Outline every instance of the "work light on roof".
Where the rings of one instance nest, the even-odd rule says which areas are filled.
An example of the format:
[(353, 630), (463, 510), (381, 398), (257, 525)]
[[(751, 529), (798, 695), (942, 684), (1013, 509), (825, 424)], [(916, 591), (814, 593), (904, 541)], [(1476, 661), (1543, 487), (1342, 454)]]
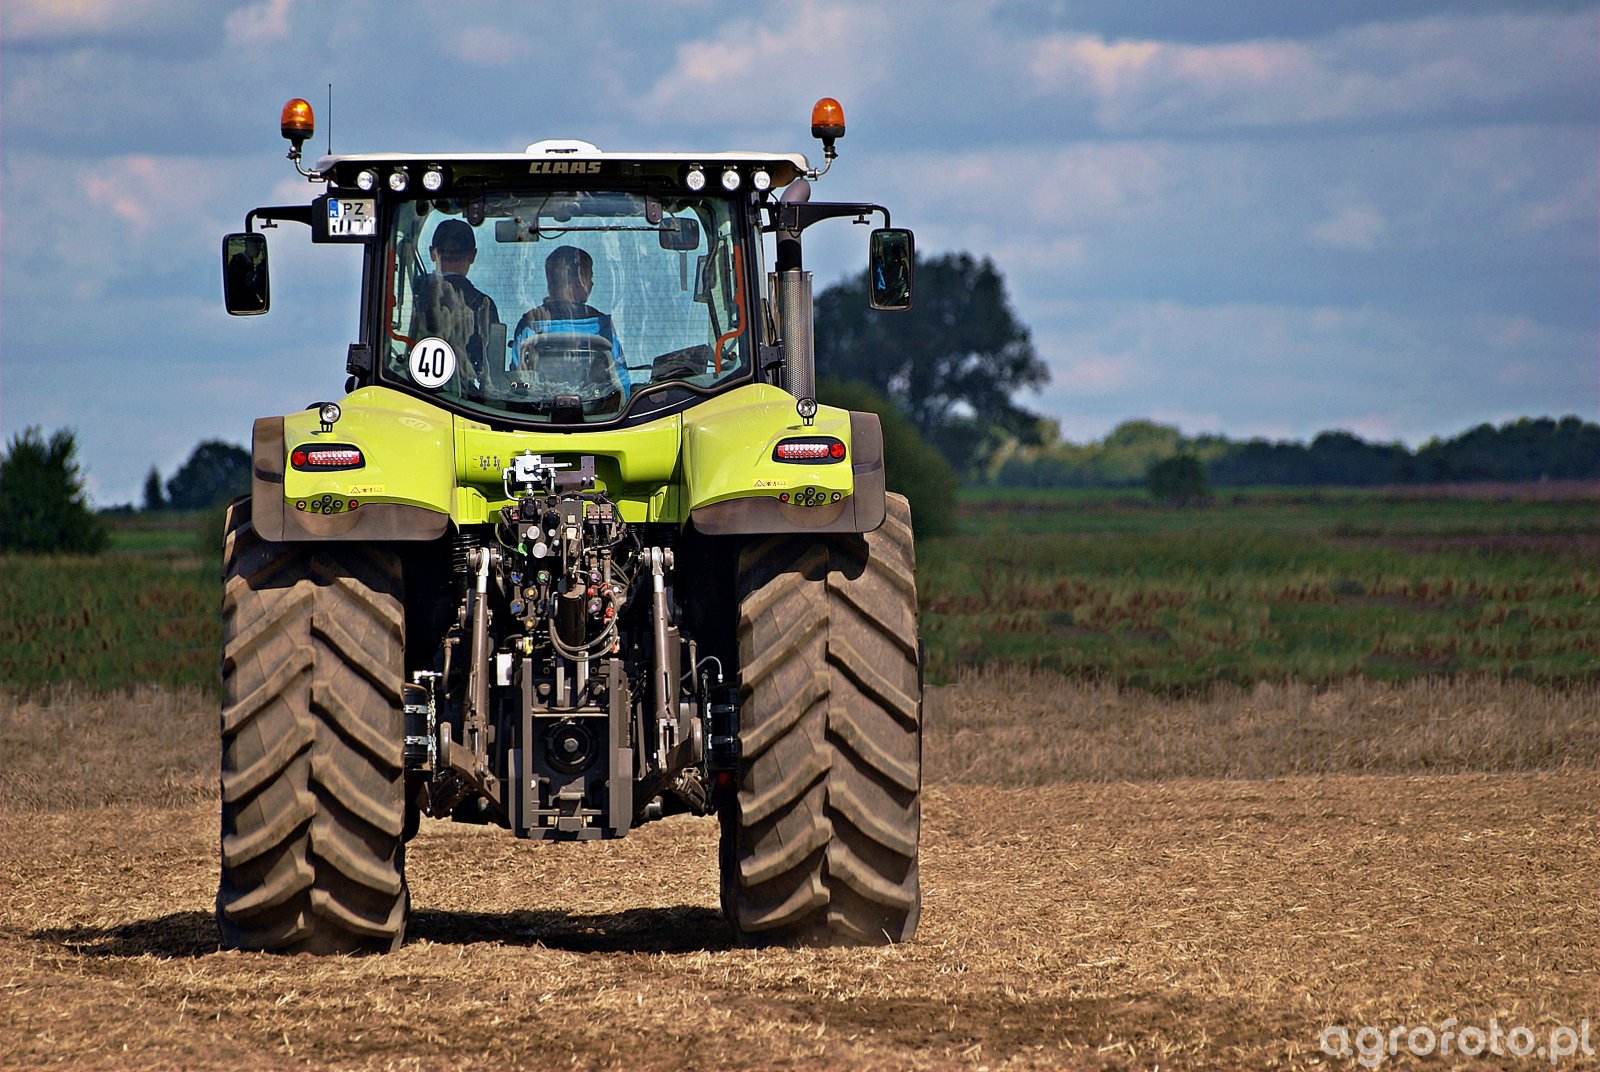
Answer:
[(731, 192), (735, 191), (739, 188), (741, 181), (741, 175), (735, 168), (728, 168), (721, 174), (721, 184), (725, 190)]
[(698, 166), (693, 166), (688, 171), (685, 177), (685, 184), (690, 191), (699, 192), (705, 188), (707, 179), (704, 171)]
[(373, 169), (367, 168), (359, 171), (355, 178), (356, 185), (362, 192), (371, 192), (375, 190), (378, 184), (378, 173)]
[(751, 178), (752, 185), (754, 189), (760, 192), (766, 192), (771, 186), (772, 181), (770, 173), (764, 169), (757, 169), (752, 173)]
[(394, 193), (402, 193), (407, 189), (409, 182), (409, 176), (404, 168), (397, 168), (388, 175), (388, 186)]
[(445, 184), (445, 173), (439, 165), (432, 165), (424, 172), (421, 179), (424, 189), (432, 193), (438, 193)]

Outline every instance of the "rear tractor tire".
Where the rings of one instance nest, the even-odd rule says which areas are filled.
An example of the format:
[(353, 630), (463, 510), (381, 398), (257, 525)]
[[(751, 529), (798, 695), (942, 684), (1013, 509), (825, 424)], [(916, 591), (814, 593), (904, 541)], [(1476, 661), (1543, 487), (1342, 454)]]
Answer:
[(722, 806), (721, 883), (723, 911), (741, 943), (856, 945), (907, 941), (914, 936), (920, 913), (919, 868), (922, 713), (914, 555), (909, 508), (903, 496), (889, 495), (885, 523), (873, 533), (862, 535), (771, 536), (745, 548), (738, 565), (741, 753), (737, 798)]
[(229, 508), (225, 541), (221, 797), (221, 876), (215, 911), (225, 948), (328, 954), (394, 950), (401, 944), (410, 900), (404, 874), (403, 719), (403, 620), (400, 565), (390, 552), (362, 544), (292, 544), (263, 542), (251, 526), (249, 500), (242, 500)]

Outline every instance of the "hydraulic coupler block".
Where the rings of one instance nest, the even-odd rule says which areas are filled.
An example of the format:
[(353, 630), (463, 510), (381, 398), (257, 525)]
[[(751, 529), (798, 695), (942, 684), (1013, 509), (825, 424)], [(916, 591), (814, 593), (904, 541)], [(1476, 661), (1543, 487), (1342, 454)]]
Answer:
[(709, 727), (708, 769), (712, 772), (736, 770), (742, 753), (739, 738), (738, 686), (718, 686), (709, 690), (708, 706), (707, 710)]

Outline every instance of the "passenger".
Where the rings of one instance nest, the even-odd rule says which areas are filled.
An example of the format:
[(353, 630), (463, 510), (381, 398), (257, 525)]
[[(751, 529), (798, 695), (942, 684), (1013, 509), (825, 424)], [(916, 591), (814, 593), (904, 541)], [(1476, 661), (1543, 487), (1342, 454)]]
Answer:
[(587, 251), (573, 246), (561, 246), (551, 253), (544, 264), (549, 292), (543, 302), (523, 315), (518, 324), (514, 336), (516, 350), (526, 363), (534, 352), (533, 346), (536, 336), (558, 334), (599, 336), (610, 344), (612, 362), (625, 401), (631, 386), (623, 349), (610, 316), (586, 303), (593, 286), (593, 259)]
[(463, 363), (463, 373), (480, 391), (503, 380), (507, 355), (490, 351), (504, 349), (504, 334), (497, 308), (492, 298), (477, 288), (466, 276), (477, 256), (473, 228), (463, 220), (446, 219), (435, 228), (429, 254), (436, 270), (419, 296), (411, 331), (412, 339), (434, 336), (450, 343)]

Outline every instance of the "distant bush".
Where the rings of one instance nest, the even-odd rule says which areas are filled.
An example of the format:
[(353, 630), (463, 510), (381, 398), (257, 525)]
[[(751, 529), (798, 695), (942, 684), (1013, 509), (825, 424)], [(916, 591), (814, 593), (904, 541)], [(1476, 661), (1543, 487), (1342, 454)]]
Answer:
[[(165, 508), (177, 510), (200, 510), (223, 506), (234, 497), (250, 493), (251, 456), (244, 448), (218, 441), (207, 441), (199, 444), (189, 458), (167, 483)], [(147, 486), (146, 497), (148, 502), (151, 489)]]
[(878, 414), (882, 427), (887, 489), (904, 494), (910, 502), (915, 533), (919, 536), (942, 535), (952, 531), (955, 493), (961, 482), (941, 453), (926, 442), (898, 408), (863, 383), (820, 379), (818, 385), (818, 399), (825, 404)]
[(1146, 474), (1146, 486), (1150, 495), (1158, 501), (1183, 505), (1202, 501), (1209, 496), (1209, 487), (1204, 466), (1192, 455), (1182, 454), (1159, 461), (1151, 465)]
[(66, 428), (53, 433), (47, 443), (38, 427), (30, 427), (13, 439), (4, 458), (0, 460), (0, 551), (43, 553), (96, 553), (107, 547), (109, 536), (105, 523), (88, 508), (75, 455), (74, 435)]

